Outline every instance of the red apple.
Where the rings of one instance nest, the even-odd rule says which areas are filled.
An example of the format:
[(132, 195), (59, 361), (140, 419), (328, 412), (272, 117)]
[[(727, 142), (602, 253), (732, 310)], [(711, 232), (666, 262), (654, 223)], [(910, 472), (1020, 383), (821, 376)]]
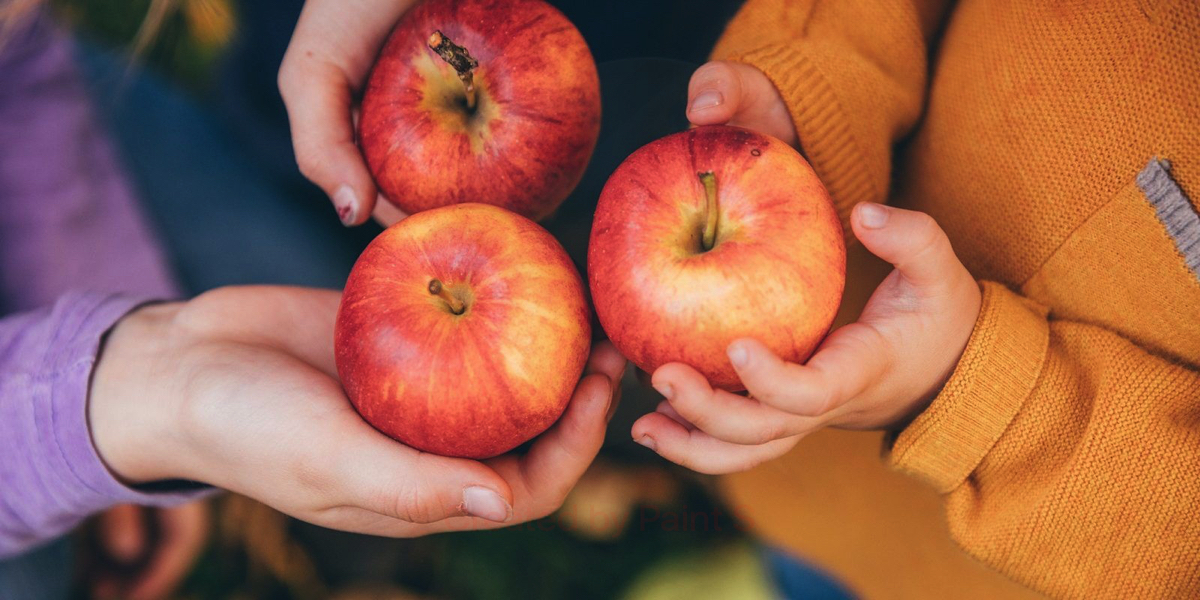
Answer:
[(589, 245), (588, 268), (592, 297), (599, 321), (617, 349), (643, 370), (652, 372), (665, 363), (680, 362), (693, 366), (714, 385), (732, 391), (744, 389), (726, 355), (727, 346), (738, 337), (756, 338), (787, 361), (804, 362), (827, 333), (839, 307), (845, 280), (845, 248), (840, 222), (828, 193), (806, 161), (796, 151), (779, 140), (740, 128), (710, 125), (671, 135), (642, 147), (626, 159), (609, 178), (599, 199)]
[(561, 12), (540, 0), (426, 0), (409, 10), (390, 35), (373, 68), (362, 99), (359, 136), (364, 156), (379, 187), (389, 200), (408, 213), (464, 202), (481, 202), (500, 206), (536, 220), (549, 216), (579, 182), (598, 138), (600, 119), (599, 82), (595, 64), (583, 37)]
[(346, 392), (358, 412), (378, 430), (414, 448), (446, 456), (484, 458), (504, 453), (547, 429), (561, 415), (581, 375), (591, 342), (589, 313), (581, 279), (562, 247), (549, 233), (530, 220), (494, 206), (468, 203), (422, 212), (391, 226), (371, 243), (357, 261), (346, 284), (335, 327), (336, 366)]

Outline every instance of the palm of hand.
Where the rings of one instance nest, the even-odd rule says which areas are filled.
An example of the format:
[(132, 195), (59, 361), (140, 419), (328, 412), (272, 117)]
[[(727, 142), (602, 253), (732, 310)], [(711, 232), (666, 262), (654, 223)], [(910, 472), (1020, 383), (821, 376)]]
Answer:
[(180, 306), (149, 307), (131, 315), (111, 334), (93, 386), (92, 424), (98, 450), (115, 472), (133, 482), (177, 478), (201, 481), (253, 497), (295, 517), (331, 528), (393, 536), (411, 536), (447, 530), (489, 527), (541, 517), (555, 509), (601, 447), (613, 381), (618, 378), (625, 363), (608, 344), (597, 345), (564, 417), (522, 456), (506, 455), (482, 462), (425, 454), (388, 438), (363, 421), (348, 402), (336, 378), (331, 339), (339, 295), (330, 291), (266, 287), (220, 289)]

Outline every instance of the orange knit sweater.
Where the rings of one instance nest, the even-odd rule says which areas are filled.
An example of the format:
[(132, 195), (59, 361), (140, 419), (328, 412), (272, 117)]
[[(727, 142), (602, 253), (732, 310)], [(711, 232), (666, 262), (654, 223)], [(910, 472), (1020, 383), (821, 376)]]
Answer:
[[(808, 438), (789, 457), (722, 482), (735, 507), (768, 538), (812, 557), (868, 597), (928, 597), (935, 594), (1025, 596), (1034, 590), (1057, 597), (1200, 597), (1200, 217), (1200, 2), (1188, 0), (963, 0), (951, 6), (932, 0), (750, 0), (731, 22), (713, 57), (742, 61), (765, 71), (787, 101), (803, 150), (827, 185), (844, 218), (857, 201), (887, 201), (931, 214), (944, 227), (962, 261), (981, 282), (984, 305), (965, 353), (942, 393), (889, 447), (887, 463), (930, 484), (924, 488), (876, 466), (878, 435), (832, 431)], [(851, 317), (885, 270), (860, 249), (852, 256), (845, 318)], [(932, 493), (942, 494), (946, 524), (941, 521)]]

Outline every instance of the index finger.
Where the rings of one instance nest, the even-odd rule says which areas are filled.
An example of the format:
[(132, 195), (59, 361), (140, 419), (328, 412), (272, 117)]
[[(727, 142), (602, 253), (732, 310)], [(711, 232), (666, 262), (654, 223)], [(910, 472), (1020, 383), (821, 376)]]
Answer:
[(279, 87), (288, 114), (296, 160), (300, 171), (332, 199), (340, 219), (347, 225), (358, 225), (368, 219), (374, 208), (378, 191), (355, 140), (351, 114), (351, 84), (344, 73), (332, 64), (318, 61), (310, 56), (286, 63), (280, 70)]

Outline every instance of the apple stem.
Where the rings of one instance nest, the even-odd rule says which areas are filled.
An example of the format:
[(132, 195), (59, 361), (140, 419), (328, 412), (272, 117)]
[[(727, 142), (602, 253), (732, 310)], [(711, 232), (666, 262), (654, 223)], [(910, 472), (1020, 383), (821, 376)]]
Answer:
[(456, 315), (460, 315), (465, 311), (465, 307), (464, 303), (448, 291), (439, 279), (432, 279), (429, 284), (428, 289), (430, 294), (437, 296), (444, 300), (449, 306), (452, 313)]
[(467, 49), (454, 43), (439, 30), (435, 30), (430, 36), (427, 42), (429, 48), (435, 52), (446, 62), (454, 68), (463, 84), (466, 96), (467, 109), (474, 110), (476, 106), (476, 93), (473, 78), (473, 69), (478, 67), (478, 61), (471, 57)]
[(716, 239), (719, 214), (717, 199), (717, 188), (715, 175), (712, 170), (697, 174), (705, 190), (706, 198), (704, 211), (705, 221), (701, 242), (703, 250), (710, 250), (715, 243)]

